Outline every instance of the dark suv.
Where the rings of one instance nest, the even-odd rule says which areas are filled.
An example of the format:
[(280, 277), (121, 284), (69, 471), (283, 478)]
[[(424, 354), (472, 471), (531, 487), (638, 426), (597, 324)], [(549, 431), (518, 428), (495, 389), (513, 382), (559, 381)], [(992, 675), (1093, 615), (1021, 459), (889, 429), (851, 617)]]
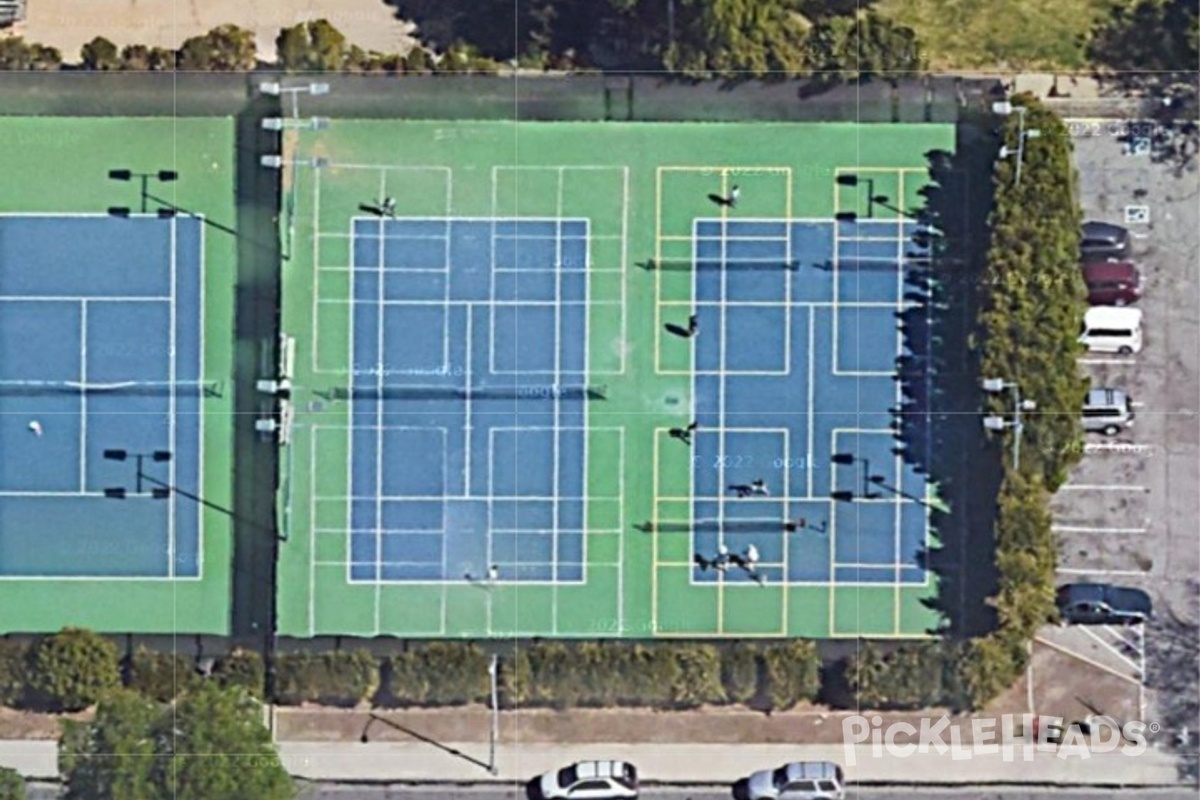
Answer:
[(1151, 617), (1152, 605), (1149, 595), (1140, 589), (1116, 586), (1109, 584), (1079, 583), (1064, 585), (1058, 589), (1057, 603), (1063, 622), (1069, 624), (1140, 624)]
[(1123, 306), (1137, 302), (1142, 296), (1142, 284), (1140, 272), (1134, 263), (1127, 261), (1101, 261), (1084, 263), (1081, 269), (1088, 292), (1088, 304), (1093, 305)]
[(1081, 254), (1084, 260), (1123, 259), (1129, 251), (1130, 234), (1127, 229), (1115, 224), (1093, 220), (1084, 222), (1082, 228)]

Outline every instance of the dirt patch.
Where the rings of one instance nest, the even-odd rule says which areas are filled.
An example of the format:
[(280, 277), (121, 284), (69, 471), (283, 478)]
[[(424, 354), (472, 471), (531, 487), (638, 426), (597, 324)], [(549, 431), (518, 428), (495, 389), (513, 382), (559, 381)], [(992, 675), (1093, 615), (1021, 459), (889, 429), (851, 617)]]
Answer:
[(255, 32), (260, 60), (275, 60), (275, 41), (280, 29), (311, 20), (326, 18), (352, 42), (367, 50), (406, 54), (413, 44), (413, 24), (395, 18), (394, 9), (380, 0), (183, 0), (69, 0), (37, 0), (28, 4), (27, 19), (19, 28), (27, 39), (58, 48), (68, 63), (77, 63), (82, 45), (96, 36), (104, 36), (121, 47), (134, 43), (176, 49), (187, 39), (229, 22)]
[(91, 712), (67, 715), (53, 715), (19, 711), (0, 706), (0, 739), (11, 740), (58, 740), (61, 731), (60, 720), (65, 719), (85, 720), (91, 718)]

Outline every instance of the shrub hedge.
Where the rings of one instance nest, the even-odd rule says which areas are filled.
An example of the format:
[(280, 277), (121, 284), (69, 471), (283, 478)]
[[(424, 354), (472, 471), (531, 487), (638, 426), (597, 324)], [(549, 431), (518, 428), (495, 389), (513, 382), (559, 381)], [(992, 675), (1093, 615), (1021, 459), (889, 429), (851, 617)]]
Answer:
[(286, 705), (295, 705), (307, 702), (313, 702), (331, 706), (352, 707), (372, 698), (380, 686), (379, 663), (369, 651), (361, 649), (320, 653), (294, 653), (277, 655), (275, 661), (275, 678), (276, 702)]
[[(740, 703), (767, 710), (782, 710), (816, 698), (819, 690), (820, 658), (812, 642), (792, 640), (762, 644), (737, 642), (720, 645), (684, 642), (540, 641), (499, 652), (498, 686), (503, 707), (596, 708), (624, 706), (682, 710), (712, 704)], [(437, 641), (413, 645), (383, 661), (365, 650), (279, 654), (275, 660), (275, 702), (288, 706), (309, 702), (350, 708), (366, 701), (395, 706), (443, 707), (488, 702), (491, 652), (473, 642)], [(85, 631), (66, 631), (30, 647), (0, 640), (0, 691), (3, 704), (56, 710), (81, 708), (83, 702), (119, 686), (117, 649), (107, 640)], [(126, 660), (128, 689), (161, 703), (205, 685), (190, 657), (140, 647)], [(239, 685), (260, 698), (265, 668), (257, 652), (237, 649), (216, 661), (210, 680), (224, 686)], [(25, 678), (38, 672), (44, 670), (35, 687), (28, 686)]]
[(905, 644), (886, 652), (870, 642), (864, 642), (857, 652), (844, 661), (845, 682), (861, 707), (876, 709), (924, 708), (942, 706), (959, 709), (970, 704), (964, 684), (962, 644), (952, 641), (933, 641)]
[(37, 704), (49, 710), (69, 712), (83, 710), (97, 701), (107, 692), (119, 687), (121, 682), (118, 649), (111, 641), (91, 631), (66, 627), (59, 633), (42, 639), (31, 649), (27, 684)]
[(129, 660), (128, 687), (146, 697), (162, 702), (169, 702), (180, 694), (197, 686), (203, 679), (196, 673), (194, 660), (172, 653), (163, 653), (140, 646)]
[(388, 701), (397, 705), (412, 706), (453, 706), (487, 701), (490, 689), (488, 672), (490, 657), (481, 647), (472, 643), (444, 642), (432, 642), (413, 647), (389, 659), (387, 673)]
[(0, 640), (0, 706), (17, 706), (25, 699), (27, 679), (27, 668), (29, 656), (29, 648), (26, 644), (14, 641)]

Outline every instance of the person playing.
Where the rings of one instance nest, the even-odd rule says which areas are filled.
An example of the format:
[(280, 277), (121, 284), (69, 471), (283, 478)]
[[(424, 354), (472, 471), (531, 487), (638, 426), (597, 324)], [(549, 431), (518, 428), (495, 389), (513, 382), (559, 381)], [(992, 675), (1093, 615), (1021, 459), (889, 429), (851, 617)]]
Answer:
[(383, 214), (391, 217), (395, 217), (396, 203), (394, 198), (389, 196), (384, 199), (381, 204), (381, 207)]
[(734, 185), (729, 193), (728, 204), (731, 208), (736, 208), (740, 195), (740, 188), (738, 185)]
[(750, 493), (757, 496), (768, 496), (771, 494), (765, 484), (765, 480), (761, 479), (755, 479), (750, 485), (751, 492)]
[(29, 429), (35, 436), (40, 437), (43, 435), (43, 428), (41, 424), (38, 420), (31, 420), (28, 425)]
[(693, 337), (697, 335), (699, 330), (698, 315), (693, 314), (689, 317), (687, 330), (689, 335)]

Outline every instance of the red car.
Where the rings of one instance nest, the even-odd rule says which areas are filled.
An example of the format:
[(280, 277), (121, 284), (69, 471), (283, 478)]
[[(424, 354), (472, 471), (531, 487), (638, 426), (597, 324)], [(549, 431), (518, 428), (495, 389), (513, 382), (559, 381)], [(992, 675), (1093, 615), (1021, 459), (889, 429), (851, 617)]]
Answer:
[(1102, 261), (1083, 264), (1082, 269), (1088, 292), (1088, 301), (1090, 305), (1123, 306), (1138, 302), (1142, 294), (1142, 285), (1140, 272), (1134, 263), (1127, 261)]

